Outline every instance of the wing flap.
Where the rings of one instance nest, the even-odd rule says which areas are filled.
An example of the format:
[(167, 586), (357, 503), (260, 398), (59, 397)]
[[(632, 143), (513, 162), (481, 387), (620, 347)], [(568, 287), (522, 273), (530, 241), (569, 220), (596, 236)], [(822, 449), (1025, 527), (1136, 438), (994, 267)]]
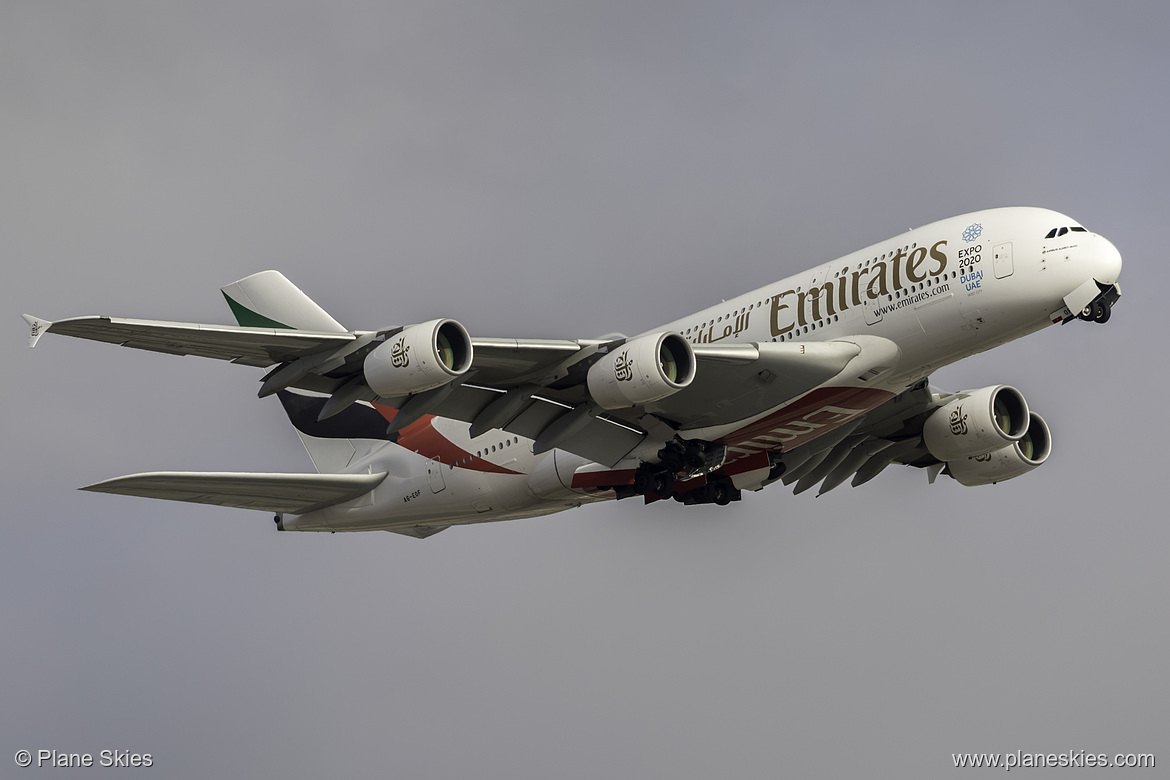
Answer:
[(99, 482), (80, 488), (87, 491), (189, 502), (280, 513), (301, 514), (356, 498), (372, 490), (386, 478), (386, 473), (366, 474), (298, 474), (216, 472), (152, 472), (125, 476)]

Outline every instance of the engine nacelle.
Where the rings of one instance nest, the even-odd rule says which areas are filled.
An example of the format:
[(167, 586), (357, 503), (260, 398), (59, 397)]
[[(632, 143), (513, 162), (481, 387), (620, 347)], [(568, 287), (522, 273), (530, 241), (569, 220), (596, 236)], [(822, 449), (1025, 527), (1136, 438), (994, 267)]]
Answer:
[(936, 410), (926, 419), (923, 429), (923, 439), (930, 454), (942, 461), (959, 461), (994, 452), (1023, 437), (1029, 426), (1029, 410), (1026, 402), (1018, 390), (1009, 386), (999, 385), (966, 392), (966, 397), (953, 399)]
[(587, 381), (589, 393), (596, 403), (606, 409), (622, 409), (645, 404), (665, 398), (690, 384), (695, 374), (695, 357), (689, 343), (678, 333), (664, 332), (632, 339), (603, 357), (588, 370)]
[(461, 324), (451, 319), (438, 319), (407, 327), (381, 344), (365, 357), (363, 369), (366, 382), (373, 391), (384, 397), (399, 397), (421, 392), (441, 386), (457, 378), (468, 370), (472, 362), (473, 352), (469, 334)]
[(1051, 433), (1045, 421), (1038, 414), (1030, 413), (1030, 422), (1023, 437), (1007, 446), (987, 454), (963, 460), (948, 462), (948, 473), (964, 486), (976, 486), (999, 482), (1019, 476), (1032, 470), (1046, 461), (1051, 451)]

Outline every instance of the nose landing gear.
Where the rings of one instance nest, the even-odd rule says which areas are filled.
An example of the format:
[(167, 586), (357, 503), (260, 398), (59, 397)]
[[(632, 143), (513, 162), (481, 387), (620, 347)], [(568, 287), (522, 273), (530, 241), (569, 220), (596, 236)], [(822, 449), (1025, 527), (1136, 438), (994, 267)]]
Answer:
[(1080, 319), (1102, 324), (1109, 320), (1112, 307), (1120, 297), (1120, 290), (1117, 284), (1107, 285), (1097, 282), (1098, 286), (1101, 290), (1101, 294), (1094, 299), (1076, 316)]

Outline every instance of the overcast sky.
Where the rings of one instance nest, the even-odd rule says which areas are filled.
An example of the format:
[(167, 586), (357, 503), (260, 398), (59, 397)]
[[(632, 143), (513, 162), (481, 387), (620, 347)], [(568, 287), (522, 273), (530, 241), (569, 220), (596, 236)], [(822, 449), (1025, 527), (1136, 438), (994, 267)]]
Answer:
[[(406, 3), (5, 3), (0, 13), (0, 309), (9, 325), (2, 349), (3, 521), (0, 526), (0, 764), (6, 777), (57, 775), (10, 764), (17, 749), (152, 753), (156, 777), (639, 778), (878, 776), (933, 779), (952, 771), (952, 752), (1145, 752), (1170, 765), (1170, 638), (1166, 455), (1165, 244), (1170, 11), (1161, 3), (426, 2)], [(1012, 383), (1052, 427), (1055, 452), (1042, 470), (998, 486), (971, 489), (896, 467), (862, 488), (795, 496), (779, 484), (727, 508), (610, 503), (537, 519), (452, 529), (424, 542), (390, 534), (278, 534), (265, 514), (77, 492), (78, 485), (149, 469), (304, 471), (312, 466), (275, 399), (256, 400), (258, 370), (49, 336), (29, 352), (21, 311), (52, 319), (88, 314), (231, 323), (218, 287), (264, 268), (278, 268), (348, 327), (373, 328), (455, 316), (477, 336), (574, 337), (641, 331), (938, 218), (1007, 204), (1053, 207), (1112, 239), (1124, 256), (1123, 298), (1105, 328), (1075, 321), (970, 359), (932, 377), (948, 390)]]

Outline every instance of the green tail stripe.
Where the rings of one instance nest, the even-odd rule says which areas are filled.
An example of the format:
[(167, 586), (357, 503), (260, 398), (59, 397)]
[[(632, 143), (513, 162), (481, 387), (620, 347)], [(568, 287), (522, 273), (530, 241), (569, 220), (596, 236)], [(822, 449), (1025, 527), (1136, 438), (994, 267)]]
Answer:
[(244, 306), (228, 296), (225, 291), (223, 294), (239, 325), (245, 327), (253, 327), (295, 329), (288, 325), (268, 318)]

